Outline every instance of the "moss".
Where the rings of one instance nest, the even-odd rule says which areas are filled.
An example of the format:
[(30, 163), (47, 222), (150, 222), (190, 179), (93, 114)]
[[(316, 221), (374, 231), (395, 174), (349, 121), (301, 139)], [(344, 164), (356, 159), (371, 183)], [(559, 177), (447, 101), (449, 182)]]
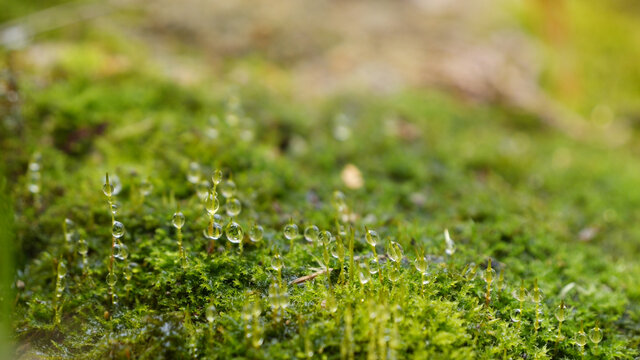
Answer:
[[(463, 104), (439, 93), (408, 91), (386, 97), (363, 94), (342, 94), (317, 103), (295, 102), (253, 79), (235, 92), (242, 106), (234, 111), (225, 91), (234, 84), (203, 75), (203, 82), (187, 86), (177, 84), (154, 69), (154, 62), (121, 48), (89, 49), (90, 62), (82, 62), (87, 43), (70, 45), (76, 61), (61, 60), (48, 68), (33, 70), (17, 55), (22, 104), (20, 109), (22, 133), (19, 141), (0, 132), (0, 150), (11, 157), (6, 164), (15, 208), (17, 267), (13, 290), (17, 293), (13, 321), (18, 357), (27, 358), (41, 354), (61, 358), (294, 358), (313, 352), (313, 357), (337, 358), (353, 349), (357, 359), (380, 353), (401, 358), (577, 358), (580, 352), (573, 342), (582, 322), (588, 330), (598, 322), (605, 333), (595, 356), (592, 344), (587, 345), (587, 357), (630, 359), (638, 355), (640, 304), (637, 227), (640, 172), (633, 146), (603, 149), (599, 144), (578, 142), (501, 107)], [(185, 179), (191, 162), (200, 163), (207, 178), (218, 168), (233, 176), (243, 209), (237, 219), (247, 233), (253, 221), (266, 229), (261, 243), (245, 242), (242, 254), (223, 237), (211, 248), (201, 233), (210, 221), (193, 185)], [(291, 218), (301, 230), (312, 223), (348, 240), (348, 229), (354, 228), (354, 252), (360, 261), (345, 261), (348, 283), (340, 284), (337, 270), (297, 285), (290, 282), (323, 268), (323, 250), (298, 238), (293, 249), (281, 231)], [(101, 189), (106, 171), (119, 176), (123, 187), (115, 198), (121, 209), (116, 216), (127, 228), (123, 242), (130, 252), (126, 261), (116, 261), (118, 305), (112, 307), (106, 282), (111, 248), (111, 215)], [(382, 258), (382, 276), (375, 275), (363, 286), (358, 280), (359, 262), (365, 261), (373, 249), (364, 240), (364, 225), (379, 232), (382, 240), (375, 250), (385, 257), (388, 240), (397, 241), (405, 256), (398, 264), (400, 280), (390, 282), (391, 263)], [(287, 284), (288, 306), (279, 312), (270, 308), (269, 286), (277, 277), (270, 264), (276, 251), (284, 256), (283, 283)], [(542, 293), (540, 329), (534, 330), (535, 305), (527, 299), (518, 325), (511, 316), (521, 305), (510, 293), (522, 283), (532, 292), (535, 278)], [(42, 192), (38, 202), (28, 191), (27, 166), (35, 149), (42, 153)], [(178, 204), (186, 219), (183, 236), (188, 265), (183, 270), (171, 218)], [(54, 324), (56, 262), (67, 262), (66, 286), (60, 300), (61, 324)], [(490, 260), (494, 271), (504, 272), (504, 289), (493, 284), (490, 304), (486, 305), (486, 284), (481, 277)], [(346, 188), (339, 173), (346, 164), (354, 164), (364, 176), (363, 188)], [(430, 264), (423, 296), (420, 275), (412, 265), (419, 249), (424, 249)], [(563, 299), (569, 307), (562, 331), (568, 339), (556, 344), (557, 322), (552, 314)], [(343, 142), (335, 138), (336, 115), (345, 113), (351, 136)], [(349, 216), (342, 218), (331, 203), (334, 190), (345, 192)], [(79, 237), (87, 239), (90, 276), (83, 276), (82, 259), (76, 248)], [(68, 217), (79, 227), (77, 239), (67, 244), (61, 226)], [(124, 56), (132, 65), (121, 72), (104, 72), (106, 62)], [(254, 348), (247, 339), (248, 325), (262, 328), (263, 344)], [(242, 310), (250, 301), (258, 301), (262, 310), (257, 323)], [(453, 256), (446, 256), (444, 229), (448, 228), (457, 247)], [(140, 181), (148, 178), (154, 188), (149, 196), (140, 196)], [(205, 318), (205, 310), (212, 303), (217, 310), (212, 327)], [(133, 271), (130, 282), (123, 275), (125, 263)], [(230, 112), (240, 116), (237, 124), (227, 118)], [(337, 310), (331, 311), (330, 297), (337, 299)]]

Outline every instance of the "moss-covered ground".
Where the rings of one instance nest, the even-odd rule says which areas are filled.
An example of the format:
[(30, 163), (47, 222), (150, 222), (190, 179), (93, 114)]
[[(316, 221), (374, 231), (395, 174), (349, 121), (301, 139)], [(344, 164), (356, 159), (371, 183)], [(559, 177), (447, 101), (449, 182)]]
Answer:
[[(618, 146), (598, 141), (577, 140), (541, 122), (534, 115), (497, 105), (470, 104), (431, 90), (404, 90), (391, 95), (341, 93), (309, 101), (273, 89), (281, 86), (282, 75), (258, 59), (238, 60), (243, 76), (216, 77), (204, 71), (198, 81), (182, 84), (166, 76), (160, 63), (121, 36), (86, 29), (73, 42), (59, 44), (54, 33), (45, 44), (65, 47), (61, 53), (43, 65), (26, 52), (3, 53), (2, 123), (0, 125), (0, 190), (10, 195), (13, 217), (3, 208), (3, 228), (13, 227), (16, 274), (12, 279), (13, 328), (16, 358), (116, 358), (116, 359), (263, 358), (632, 359), (640, 354), (640, 163), (638, 163), (638, 126), (629, 126), (630, 141)], [(232, 220), (222, 193), (231, 178), (243, 208), (235, 220), (244, 228), (243, 246), (229, 242), (226, 234), (211, 243), (203, 234), (210, 220), (198, 192), (211, 187), (212, 175), (217, 168), (225, 174), (216, 190), (221, 205), (215, 221), (225, 228)], [(113, 199), (119, 208), (114, 216), (127, 230), (120, 240), (129, 253), (112, 262), (112, 216), (103, 188), (106, 172), (116, 186)], [(307, 242), (302, 234), (309, 225), (330, 231), (334, 238), (327, 244)], [(181, 260), (172, 214), (180, 210), (186, 218), (182, 231), (186, 265)], [(365, 227), (379, 233), (377, 264), (367, 241)], [(331, 275), (322, 272), (328, 255), (345, 245), (345, 263), (328, 256)], [(265, 229), (262, 241), (250, 241), (249, 231), (256, 223)], [(111, 266), (117, 278), (113, 303), (106, 279)], [(292, 221), (300, 232), (292, 241), (284, 237), (283, 228)], [(416, 258), (425, 254), (429, 269), (422, 275), (416, 269)], [(280, 254), (283, 264), (280, 281), (273, 258)], [(456, 250), (445, 242), (444, 230), (448, 228)], [(560, 304), (566, 304), (564, 321), (559, 331)], [(80, 239), (89, 246), (84, 266)], [(66, 275), (58, 280), (59, 263), (65, 263)], [(520, 302), (518, 299), (523, 286), (528, 295)], [(598, 345), (596, 328), (602, 329), (602, 341)], [(583, 348), (579, 330), (584, 329), (586, 341)], [(390, 244), (401, 245), (401, 255)], [(344, 193), (343, 205), (335, 192)], [(487, 301), (487, 275), (491, 291)]]

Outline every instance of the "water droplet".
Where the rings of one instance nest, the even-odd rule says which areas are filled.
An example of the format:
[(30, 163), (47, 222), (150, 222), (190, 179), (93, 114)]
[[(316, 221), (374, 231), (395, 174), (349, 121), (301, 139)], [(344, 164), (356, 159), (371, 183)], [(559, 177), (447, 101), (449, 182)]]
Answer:
[(370, 259), (369, 260), (369, 270), (370, 274), (377, 274), (379, 271), (379, 264), (377, 260), (378, 259), (372, 258)]
[(395, 266), (392, 266), (388, 272), (387, 270), (388, 277), (390, 281), (395, 283), (396, 282), (400, 279), (401, 275), (401, 273), (399, 269)]
[(127, 246), (120, 242), (117, 242), (114, 247), (114, 257), (120, 260), (126, 260), (128, 257), (128, 250)]
[(305, 229), (304, 234), (305, 239), (309, 242), (312, 243), (316, 242), (318, 239), (320, 231), (316, 225), (310, 225)]
[(249, 232), (249, 237), (252, 242), (256, 243), (262, 240), (264, 232), (262, 226), (255, 224), (256, 225), (252, 226)]
[(175, 228), (180, 229), (184, 226), (185, 221), (185, 217), (183, 213), (181, 212), (177, 212), (173, 214), (172, 220), (172, 224)]
[(147, 196), (151, 194), (153, 190), (153, 184), (147, 179), (143, 179), (140, 184), (139, 186), (139, 190), (140, 192), (143, 196)]
[(225, 206), (227, 215), (231, 217), (235, 217), (239, 215), (242, 209), (242, 205), (240, 201), (236, 198), (231, 198), (229, 199), (228, 199)]
[(62, 278), (66, 276), (67, 272), (67, 268), (64, 262), (62, 261), (61, 260), (58, 264), (57, 269), (57, 274), (59, 278)]
[(576, 335), (575, 341), (578, 346), (583, 347), (586, 345), (587, 341), (587, 337), (584, 331), (582, 330), (580, 330)]
[(337, 190), (333, 192), (332, 201), (332, 203), (334, 207), (337, 211), (341, 213), (346, 211), (347, 210), (346, 199), (345, 195), (340, 191)]
[(234, 181), (229, 179), (221, 185), (220, 189), (223, 196), (223, 197), (228, 198), (235, 196), (236, 190), (236, 185)]
[(76, 226), (74, 222), (71, 220), (67, 218), (65, 218), (64, 223), (64, 228), (65, 232), (64, 237), (65, 235), (65, 240), (70, 243), (73, 242), (77, 234)]
[(444, 229), (444, 234), (446, 246), (445, 252), (448, 256), (452, 256), (455, 252), (455, 244), (451, 238), (448, 229)]
[(557, 307), (554, 314), (556, 318), (559, 322), (564, 322), (565, 320), (566, 312), (565, 314), (566, 308), (566, 307), (563, 302), (562, 304)]
[(329, 313), (334, 313), (336, 312), (338, 308), (338, 304), (335, 298), (335, 296), (330, 293), (329, 293), (325, 302), (325, 307)]
[(425, 256), (419, 256), (414, 260), (414, 265), (417, 271), (422, 274), (426, 275), (428, 268), (428, 262)]
[(219, 239), (222, 235), (223, 230), (221, 225), (218, 223), (214, 222), (213, 226), (210, 228), (208, 225), (203, 231), (204, 236), (208, 239), (211, 240), (215, 240)]
[(215, 319), (216, 313), (216, 309), (214, 305), (212, 304), (208, 306), (206, 310), (206, 318), (209, 323), (213, 323)]
[(602, 340), (603, 336), (603, 332), (596, 324), (596, 327), (590, 330), (589, 333), (589, 337), (591, 341), (595, 344), (597, 344)]
[(276, 282), (272, 282), (269, 287), (268, 292), (269, 303), (273, 309), (277, 309), (279, 306), (279, 300), (280, 290), (278, 285)]
[(520, 322), (521, 320), (521, 313), (522, 313), (521, 309), (517, 308), (510, 313), (510, 317), (513, 322), (516, 323)]
[(86, 255), (88, 252), (88, 245), (86, 241), (87, 240), (81, 239), (78, 242), (77, 246), (77, 250), (80, 255)]
[(40, 192), (40, 186), (36, 183), (32, 183), (28, 184), (28, 189), (30, 193), (36, 194)]
[(518, 289), (514, 289), (512, 292), (512, 295), (516, 300), (521, 302), (525, 301), (528, 295), (528, 294), (527, 290), (522, 287)]
[(128, 266), (127, 266), (123, 268), (123, 274), (124, 278), (128, 281), (130, 281), (132, 278), (133, 273), (131, 268)]
[(102, 190), (105, 195), (105, 196), (110, 197), (113, 195), (114, 189), (113, 185), (111, 183), (107, 184), (105, 183), (103, 186)]
[(199, 182), (198, 182), (196, 186), (196, 191), (198, 198), (204, 201), (206, 201), (208, 193), (209, 193), (210, 189), (210, 185), (208, 181), (207, 180), (203, 180)]
[(124, 234), (125, 233), (125, 229), (124, 225), (120, 222), (118, 221), (114, 221), (114, 222), (112, 225), (112, 236), (117, 239), (121, 238)]
[(221, 170), (215, 170), (212, 176), (212, 180), (214, 184), (216, 186), (220, 184), (222, 180), (223, 176), (223, 174)]
[(370, 246), (374, 247), (378, 244), (380, 240), (379, 236), (377, 232), (373, 230), (366, 230), (366, 233), (365, 238), (367, 242)]
[(483, 278), (486, 283), (491, 284), (495, 278), (496, 277), (496, 273), (494, 269), (491, 268), (490, 270), (489, 268), (485, 270), (483, 274)]
[(542, 302), (544, 296), (543, 295), (542, 291), (536, 287), (533, 292), (531, 298), (534, 303), (538, 303), (538, 304)]
[(239, 243), (242, 241), (244, 233), (242, 228), (238, 223), (234, 222), (230, 222), (226, 227), (225, 233), (228, 240), (233, 243)]
[(114, 286), (117, 282), (117, 276), (112, 272), (108, 273), (108, 274), (106, 278), (106, 281), (109, 286)]
[(209, 190), (208, 191), (205, 198), (205, 206), (206, 210), (210, 215), (214, 215), (218, 210), (220, 205), (219, 201), (217, 197), (214, 193)]
[(330, 231), (326, 230), (319, 232), (319, 236), (318, 239), (320, 242), (321, 243), (326, 246), (330, 243), (333, 237)]
[(112, 203), (110, 206), (110, 210), (111, 212), (114, 216), (118, 214), (119, 210), (119, 206), (116, 203)]
[(114, 175), (110, 177), (110, 184), (113, 186), (112, 195), (117, 195), (121, 192), (122, 188), (122, 183), (120, 179), (117, 175)]
[(364, 285), (369, 282), (371, 278), (370, 271), (369, 267), (365, 264), (367, 263), (362, 263), (361, 265), (360, 263), (359, 276), (359, 282), (363, 285)]
[(298, 235), (298, 229), (297, 225), (293, 223), (288, 223), (290, 224), (285, 225), (283, 229), (283, 233), (285, 238), (289, 240), (295, 239)]
[(396, 263), (401, 261), (403, 257), (403, 250), (400, 244), (394, 241), (391, 241), (388, 251), (388, 253), (389, 259)]
[(190, 183), (195, 184), (199, 182), (200, 181), (201, 173), (200, 166), (197, 162), (192, 162), (189, 164), (189, 168), (187, 172), (187, 179)]
[(275, 254), (272, 260), (271, 265), (272, 269), (279, 271), (284, 266), (283, 261), (283, 260), (280, 254)]

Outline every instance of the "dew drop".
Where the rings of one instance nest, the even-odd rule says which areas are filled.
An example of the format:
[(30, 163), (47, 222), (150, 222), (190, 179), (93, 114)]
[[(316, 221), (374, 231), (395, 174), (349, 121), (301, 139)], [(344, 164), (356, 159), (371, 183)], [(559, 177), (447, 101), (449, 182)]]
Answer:
[(448, 256), (452, 256), (455, 252), (456, 248), (455, 249), (455, 244), (451, 238), (448, 229), (445, 229), (444, 232), (445, 241), (446, 247), (445, 252)]
[(288, 223), (290, 224), (285, 225), (283, 229), (283, 233), (285, 238), (289, 240), (295, 239), (298, 235), (298, 229), (297, 225), (293, 223)]
[(207, 199), (207, 196), (210, 190), (210, 185), (208, 181), (207, 180), (203, 180), (203, 181), (198, 182), (196, 186), (196, 191), (198, 198), (204, 201)]
[(126, 260), (128, 257), (128, 250), (127, 246), (120, 242), (119, 242), (115, 244), (114, 249), (114, 257), (120, 260)]
[(177, 212), (173, 214), (172, 220), (172, 224), (175, 228), (180, 229), (184, 226), (185, 221), (185, 217), (183, 213), (181, 212)]
[(566, 314), (565, 313), (566, 307), (563, 303), (556, 308), (554, 315), (559, 322), (564, 322)]
[(426, 275), (428, 267), (428, 263), (425, 256), (419, 256), (414, 260), (414, 265), (417, 271), (422, 274)]
[(130, 281), (132, 278), (133, 273), (131, 268), (129, 266), (125, 266), (123, 270), (123, 274), (124, 278), (128, 281)]
[(586, 345), (587, 341), (587, 337), (584, 331), (582, 330), (581, 330), (576, 334), (576, 338), (575, 341), (578, 346), (583, 347)]
[(205, 200), (205, 206), (206, 210), (210, 215), (214, 215), (218, 210), (220, 205), (219, 201), (217, 197), (214, 193), (209, 190), (206, 195)]
[(212, 176), (212, 180), (214, 184), (216, 186), (220, 184), (222, 180), (223, 176), (222, 171), (220, 170), (215, 170)]
[(510, 317), (513, 322), (516, 323), (520, 322), (521, 320), (521, 313), (522, 313), (521, 309), (517, 308), (510, 313)]
[(109, 286), (114, 286), (117, 282), (117, 276), (112, 272), (108, 273), (108, 274), (106, 278), (106, 281)]
[(403, 251), (402, 246), (398, 243), (394, 241), (391, 241), (389, 248), (388, 255), (390, 260), (397, 263), (401, 261), (403, 257)]
[(63, 278), (65, 277), (67, 273), (67, 269), (66, 264), (62, 261), (61, 260), (58, 264), (57, 269), (57, 274), (59, 278)]
[(117, 239), (121, 238), (124, 234), (125, 233), (125, 229), (124, 225), (120, 222), (118, 221), (114, 221), (114, 222), (112, 225), (112, 236)]
[(310, 225), (305, 229), (304, 234), (305, 239), (309, 242), (312, 243), (316, 242), (318, 239), (320, 231), (316, 225)]
[(190, 183), (195, 184), (199, 182), (200, 181), (201, 173), (200, 166), (199, 164), (195, 162), (190, 162), (187, 174), (187, 179)]
[(242, 241), (244, 233), (242, 228), (238, 223), (234, 222), (230, 222), (226, 227), (225, 233), (228, 240), (233, 243), (239, 243)]
[(88, 252), (88, 245), (86, 241), (87, 240), (81, 239), (78, 242), (77, 246), (77, 250), (80, 255), (86, 255)]
[(116, 203), (112, 203), (110, 206), (110, 211), (114, 216), (117, 215), (119, 211), (119, 207)]
[(596, 324), (596, 327), (590, 330), (589, 333), (589, 337), (591, 341), (595, 344), (597, 344), (602, 340), (603, 336), (603, 332)]
[(273, 258), (271, 264), (272, 270), (273, 268), (276, 272), (277, 271), (281, 270), (284, 264), (283, 265), (283, 260), (280, 254), (276, 254)]
[(327, 246), (331, 242), (332, 236), (331, 232), (327, 230), (326, 230), (319, 232), (319, 236), (318, 239), (323, 245)]
[(113, 185), (111, 183), (107, 184), (105, 183), (103, 186), (102, 190), (105, 195), (105, 196), (110, 197), (113, 195), (114, 189)]
[(242, 209), (242, 205), (240, 201), (236, 198), (231, 198), (229, 199), (228, 199), (225, 206), (227, 215), (231, 217), (235, 217), (239, 215)]
[(223, 197), (228, 198), (235, 196), (236, 190), (236, 185), (234, 181), (229, 179), (221, 185), (221, 192), (223, 196)]
[(219, 239), (222, 235), (223, 231), (222, 226), (218, 223), (214, 223), (212, 227), (210, 229), (208, 225), (203, 231), (203, 233), (206, 238), (210, 240), (215, 240)]
[(256, 225), (252, 226), (249, 232), (249, 237), (252, 242), (256, 243), (261, 241), (263, 237), (264, 231), (262, 227), (262, 226), (255, 224)]
[(140, 184), (139, 186), (139, 190), (140, 192), (143, 196), (147, 196), (151, 194), (153, 190), (153, 184), (147, 179), (143, 179)]
[(380, 239), (378, 233), (374, 230), (367, 230), (366, 233), (365, 238), (367, 242), (370, 246), (374, 247), (379, 243)]

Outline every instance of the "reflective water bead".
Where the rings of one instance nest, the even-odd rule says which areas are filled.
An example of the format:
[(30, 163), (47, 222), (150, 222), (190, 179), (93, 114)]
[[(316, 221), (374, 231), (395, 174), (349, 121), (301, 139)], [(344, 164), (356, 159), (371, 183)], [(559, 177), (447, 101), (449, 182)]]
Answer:
[(236, 190), (236, 185), (234, 181), (230, 179), (221, 184), (221, 189), (220, 189), (223, 196), (223, 197), (228, 198), (235, 196)]
[(153, 190), (153, 184), (147, 179), (143, 179), (139, 185), (139, 189), (140, 193), (144, 196), (147, 196), (151, 194)]
[(417, 271), (422, 274), (426, 274), (428, 267), (428, 263), (425, 256), (419, 256), (414, 260), (414, 265)]
[(279, 306), (279, 302), (278, 298), (280, 292), (278, 284), (276, 282), (272, 282), (269, 287), (268, 292), (268, 296), (270, 304), (272, 308), (277, 309)]
[(66, 264), (62, 261), (61, 260), (58, 264), (57, 269), (57, 275), (60, 279), (61, 278), (65, 277), (67, 273), (67, 269)]
[(331, 250), (331, 255), (335, 258), (341, 261), (344, 259), (345, 255), (345, 250), (344, 246), (341, 241), (336, 241), (335, 244)]
[(464, 272), (464, 277), (469, 281), (475, 279), (477, 271), (477, 265), (474, 263), (470, 263), (466, 268), (466, 269)]
[(225, 232), (227, 238), (230, 242), (235, 243), (239, 243), (242, 241), (244, 233), (242, 228), (238, 223), (234, 222), (230, 222), (226, 227)]
[(222, 235), (223, 231), (222, 226), (218, 223), (214, 223), (212, 227), (207, 226), (203, 231), (204, 236), (208, 239), (213, 240), (215, 240), (219, 239)]
[(174, 213), (172, 217), (172, 224), (175, 228), (180, 229), (184, 226), (185, 221), (185, 217), (183, 213), (179, 211), (175, 213)]
[(263, 227), (257, 224), (254, 224), (251, 228), (249, 232), (249, 237), (252, 242), (256, 243), (261, 241), (263, 237), (264, 232)]
[(242, 209), (242, 205), (240, 201), (236, 198), (231, 198), (229, 199), (228, 199), (225, 205), (227, 215), (231, 217), (235, 217), (239, 215)]
[(517, 323), (521, 321), (521, 313), (522, 313), (521, 309), (517, 308), (510, 313), (510, 317), (513, 322)]
[(110, 197), (113, 195), (114, 189), (113, 184), (110, 182), (108, 174), (107, 173), (106, 180), (106, 181), (102, 188), (102, 190), (105, 195), (105, 196)]
[(284, 236), (287, 240), (291, 240), (296, 238), (298, 235), (298, 229), (297, 225), (291, 222), (284, 226), (283, 231)]
[(280, 254), (275, 254), (271, 262), (271, 268), (277, 271), (281, 270), (284, 264), (283, 265), (283, 260)]
[(76, 227), (75, 223), (70, 219), (69, 218), (65, 218), (64, 223), (64, 232), (65, 240), (70, 243), (74, 240), (75, 235), (77, 234)]
[(376, 258), (371, 258), (369, 261), (369, 270), (370, 274), (377, 274), (379, 271), (379, 264)]
[(82, 239), (81, 238), (78, 242), (76, 249), (80, 255), (86, 255), (88, 252), (88, 246), (86, 240)]
[(388, 277), (390, 281), (395, 283), (396, 282), (400, 279), (401, 275), (401, 273), (399, 269), (397, 267), (393, 266), (387, 273), (388, 273)]
[(28, 184), (28, 191), (31, 193), (36, 194), (40, 192), (40, 187), (38, 183), (34, 182)]
[(209, 189), (205, 197), (205, 208), (208, 214), (213, 215), (218, 211), (220, 204), (218, 199), (216, 195), (210, 190)]
[(120, 242), (118, 242), (114, 247), (114, 257), (115, 257), (120, 260), (126, 260), (128, 257), (128, 250), (127, 246)]
[(329, 313), (334, 313), (336, 312), (338, 308), (338, 304), (335, 298), (335, 296), (330, 293), (329, 293), (325, 302), (325, 307)]
[(111, 213), (115, 216), (116, 215), (118, 214), (119, 208), (118, 204), (114, 203), (111, 203), (110, 208)]
[(452, 256), (455, 252), (455, 244), (451, 238), (448, 229), (445, 229), (444, 232), (445, 241), (446, 247), (445, 252), (447, 255)]
[(122, 237), (123, 236), (125, 232), (125, 228), (123, 224), (122, 223), (118, 221), (114, 221), (112, 225), (112, 236), (117, 239)]
[(583, 347), (586, 345), (587, 341), (587, 336), (583, 330), (581, 329), (576, 335), (575, 341), (578, 346)]
[(109, 286), (114, 286), (117, 282), (117, 276), (112, 272), (108, 273), (108, 274), (106, 278), (106, 281)]
[(212, 304), (210, 304), (206, 309), (206, 318), (209, 323), (213, 323), (215, 319), (216, 313), (216, 309), (214, 305)]
[(117, 195), (121, 192), (122, 188), (122, 183), (120, 179), (117, 175), (113, 175), (110, 179), (110, 182), (113, 187), (112, 195)]
[(391, 241), (389, 248), (389, 259), (397, 263), (401, 261), (403, 257), (403, 250), (400, 244), (394, 241)]
[(124, 278), (128, 281), (130, 281), (132, 278), (133, 273), (131, 268), (129, 266), (125, 266), (123, 269), (123, 274)]
[(597, 345), (602, 340), (603, 336), (603, 332), (596, 323), (596, 326), (589, 331), (589, 338), (593, 343)]
[(522, 286), (518, 289), (514, 289), (512, 292), (512, 295), (516, 300), (521, 302), (525, 301), (528, 295), (528, 294), (527, 290), (523, 287)]
[(369, 267), (365, 264), (367, 263), (362, 263), (361, 265), (360, 263), (359, 276), (359, 281), (363, 286), (371, 280), (370, 271)]
[(377, 232), (373, 230), (370, 230), (366, 229), (366, 234), (365, 238), (367, 242), (370, 246), (374, 247), (378, 244), (380, 240), (379, 236)]
[(331, 232), (327, 230), (325, 230), (320, 232), (318, 240), (324, 245), (328, 245), (331, 242), (332, 236)]
[(220, 170), (215, 170), (212, 176), (212, 180), (213, 184), (217, 186), (218, 185), (221, 183), (223, 176), (222, 171)]
[(196, 186), (196, 191), (198, 198), (202, 200), (206, 200), (207, 195), (210, 190), (210, 185), (208, 181), (206, 180), (202, 180), (204, 181), (199, 181)]
[(556, 318), (559, 322), (564, 322), (566, 313), (565, 315), (566, 306), (563, 304), (565, 303), (561, 303), (556, 309), (554, 314)]
[(289, 295), (287, 290), (286, 287), (284, 287), (280, 289), (280, 293), (278, 298), (279, 306), (280, 308), (285, 309), (289, 304)]
[(343, 212), (347, 209), (346, 202), (346, 198), (344, 194), (340, 191), (337, 190), (333, 192), (332, 202), (334, 207), (335, 207), (338, 212)]
[(483, 276), (483, 278), (485, 282), (491, 284), (495, 278), (496, 277), (496, 273), (494, 269), (492, 268), (488, 268), (484, 271)]
[(200, 167), (199, 163), (194, 162), (190, 162), (187, 174), (187, 179), (190, 183), (195, 184), (199, 182), (201, 174)]
[(304, 234), (305, 239), (309, 242), (312, 243), (316, 242), (318, 239), (320, 231), (318, 227), (315, 225), (310, 225), (305, 229)]

